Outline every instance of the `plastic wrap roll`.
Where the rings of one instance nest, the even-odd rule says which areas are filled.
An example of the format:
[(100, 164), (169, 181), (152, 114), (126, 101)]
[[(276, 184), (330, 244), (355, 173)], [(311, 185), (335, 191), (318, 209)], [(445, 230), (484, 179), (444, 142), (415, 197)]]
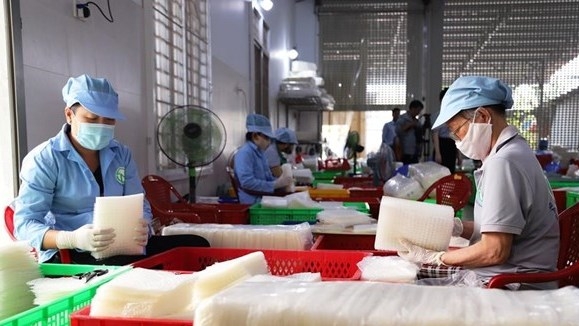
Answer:
[(400, 239), (406, 239), (415, 244), (425, 248), (438, 251), (442, 251), (447, 249), (451, 238), (453, 226), (454, 212), (453, 208), (450, 206), (426, 203), (384, 196), (381, 201), (375, 244), (375, 248), (381, 250), (400, 250), (405, 249), (399, 244)]

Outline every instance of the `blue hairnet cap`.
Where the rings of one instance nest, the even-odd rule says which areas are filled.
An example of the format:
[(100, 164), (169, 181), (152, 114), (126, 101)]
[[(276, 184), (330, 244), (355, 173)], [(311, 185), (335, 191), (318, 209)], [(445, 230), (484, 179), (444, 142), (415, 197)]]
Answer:
[(482, 106), (500, 104), (504, 105), (506, 109), (510, 109), (513, 105), (512, 92), (511, 88), (499, 79), (481, 76), (465, 76), (459, 78), (453, 82), (442, 99), (440, 112), (435, 122), (432, 126), (432, 130), (445, 123), (458, 113), (463, 110), (475, 108)]
[(93, 78), (87, 75), (82, 75), (75, 78), (70, 78), (62, 90), (63, 99), (67, 107), (69, 107), (76, 103), (79, 103), (91, 112), (101, 117), (120, 120), (126, 120), (125, 116), (120, 113), (118, 106), (118, 95), (107, 80), (103, 78)]
[(276, 141), (283, 143), (290, 144), (298, 144), (297, 138), (295, 133), (293, 130), (283, 127), (285, 128), (280, 128), (275, 131), (275, 137)]
[(249, 114), (246, 119), (246, 128), (248, 132), (258, 132), (263, 134), (273, 139), (275, 139), (270, 122), (268, 118), (262, 115), (256, 114)]

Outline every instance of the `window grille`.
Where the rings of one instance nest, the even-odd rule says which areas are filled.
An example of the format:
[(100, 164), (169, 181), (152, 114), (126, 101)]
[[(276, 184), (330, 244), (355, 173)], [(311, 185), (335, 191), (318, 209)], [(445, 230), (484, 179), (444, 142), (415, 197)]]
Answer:
[(513, 88), (514, 104), (513, 110), (508, 110), (509, 123), (514, 125), (529, 142), (532, 148), (536, 149), (540, 138), (548, 139), (551, 146), (560, 146), (568, 150), (578, 150), (579, 140), (579, 90), (579, 2), (571, 0), (522, 0), (512, 1), (490, 0), (446, 0), (444, 11), (443, 60), (443, 85), (448, 86), (458, 77), (464, 75), (485, 75), (500, 78), (506, 82)]
[[(157, 117), (157, 124), (166, 113), (176, 106), (190, 104), (209, 108), (209, 92), (210, 76), (208, 26), (208, 5), (206, 0), (154, 0), (153, 7), (155, 50), (155, 74), (154, 78), (155, 88), (155, 110)], [(179, 167), (165, 156), (160, 150), (157, 143), (157, 168), (161, 170), (174, 169)]]

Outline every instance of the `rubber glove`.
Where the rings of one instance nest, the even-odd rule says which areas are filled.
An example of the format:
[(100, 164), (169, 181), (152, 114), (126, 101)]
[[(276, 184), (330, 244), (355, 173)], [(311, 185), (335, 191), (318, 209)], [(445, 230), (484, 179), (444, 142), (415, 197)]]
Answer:
[(453, 227), (452, 236), (459, 237), (462, 235), (463, 231), (463, 226), (462, 221), (458, 218), (455, 217), (454, 220), (454, 225)]
[(56, 246), (60, 249), (79, 249), (92, 252), (98, 252), (107, 249), (114, 241), (115, 236), (114, 229), (110, 228), (104, 229), (94, 228), (92, 224), (87, 224), (73, 231), (59, 231), (56, 237)]
[(438, 265), (436, 266), (445, 265), (441, 260), (441, 256), (446, 252), (442, 251), (437, 251), (429, 250), (414, 244), (404, 239), (400, 239), (400, 244), (406, 249), (398, 251), (398, 255), (406, 260), (416, 263), (423, 264)]
[(274, 181), (274, 189), (276, 189), (289, 186), (293, 181), (293, 178), (290, 176), (284, 175), (282, 175)]
[(140, 220), (139, 221), (139, 225), (134, 229), (135, 233), (134, 238), (133, 238), (138, 245), (143, 247), (147, 245), (149, 237), (149, 225), (147, 221), (148, 220), (142, 219)]

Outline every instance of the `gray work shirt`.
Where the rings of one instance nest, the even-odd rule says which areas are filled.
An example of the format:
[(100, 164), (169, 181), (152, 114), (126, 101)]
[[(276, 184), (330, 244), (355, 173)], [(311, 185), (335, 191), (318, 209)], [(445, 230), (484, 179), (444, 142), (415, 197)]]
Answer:
[[(552, 190), (532, 150), (514, 127), (509, 126), (503, 130), (489, 156), (484, 160), (481, 168), (474, 173), (477, 190), (474, 208), (474, 232), (470, 240), (471, 245), (481, 240), (481, 233), (490, 232), (510, 233), (514, 235), (510, 256), (504, 264), (472, 269), (479, 276), (486, 279), (501, 273), (556, 271), (560, 239), (559, 234), (558, 215)], [(533, 284), (528, 286), (544, 289), (557, 288), (555, 281), (549, 283)]]

